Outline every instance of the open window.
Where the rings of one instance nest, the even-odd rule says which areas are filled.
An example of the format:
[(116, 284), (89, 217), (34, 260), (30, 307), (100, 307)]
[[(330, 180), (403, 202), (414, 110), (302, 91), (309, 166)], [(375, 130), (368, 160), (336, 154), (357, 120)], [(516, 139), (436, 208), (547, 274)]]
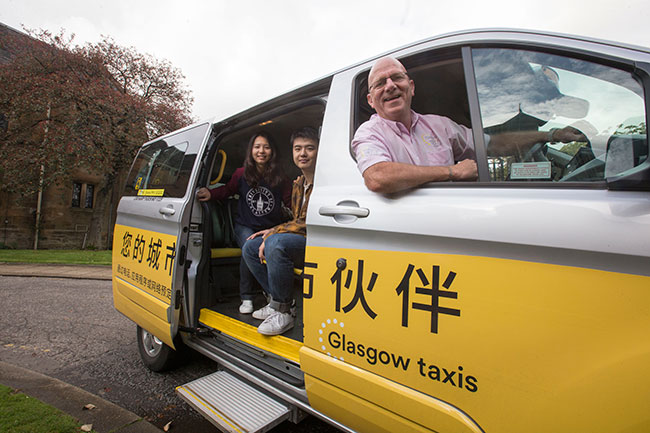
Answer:
[[(648, 150), (644, 88), (632, 71), (571, 57), (523, 49), (481, 47), (472, 49), (471, 55), (478, 94), (478, 106), (487, 148), (489, 181), (566, 183), (587, 182), (594, 183), (630, 175), (647, 165)], [(400, 58), (415, 86), (412, 108), (419, 113), (445, 116), (459, 124), (471, 127), (467, 87), (460, 47), (447, 47)], [(355, 87), (355, 113), (352, 133), (375, 112), (367, 102), (368, 70), (357, 76)], [(494, 151), (498, 138), (533, 133), (540, 137), (534, 145), (527, 143), (512, 146), (506, 153)], [(570, 127), (581, 136), (580, 140), (561, 142), (554, 131)]]
[[(458, 123), (468, 127), (471, 126), (468, 101), (460, 47), (456, 47), (426, 52), (399, 59), (407, 70), (409, 76), (415, 83), (415, 95), (412, 102), (412, 107), (416, 112), (424, 114), (435, 114), (448, 117)], [(368, 86), (368, 70), (357, 77), (355, 89), (357, 102), (352, 134), (364, 122), (368, 120), (374, 112), (367, 102)]]

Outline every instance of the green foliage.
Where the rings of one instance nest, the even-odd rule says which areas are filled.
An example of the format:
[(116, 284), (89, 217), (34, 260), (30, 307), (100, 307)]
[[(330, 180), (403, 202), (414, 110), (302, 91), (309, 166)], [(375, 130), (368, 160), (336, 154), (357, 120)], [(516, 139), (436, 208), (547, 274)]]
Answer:
[(111, 250), (105, 250), (28, 250), (0, 249), (0, 262), (15, 263), (39, 263), (62, 264), (106, 265), (111, 265)]
[(613, 134), (620, 135), (624, 135), (639, 134), (644, 135), (647, 133), (646, 124), (645, 122), (640, 122), (639, 124), (633, 125), (627, 125), (619, 124), (615, 133)]
[(75, 433), (80, 432), (80, 425), (75, 419), (53, 407), (41, 402), (22, 393), (15, 392), (10, 388), (0, 384), (0, 431), (4, 433)]

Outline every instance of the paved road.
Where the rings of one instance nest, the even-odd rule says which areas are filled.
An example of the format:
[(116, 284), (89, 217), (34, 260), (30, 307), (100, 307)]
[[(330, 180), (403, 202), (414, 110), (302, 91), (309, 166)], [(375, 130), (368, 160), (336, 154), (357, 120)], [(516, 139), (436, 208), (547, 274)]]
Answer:
[[(135, 325), (116, 311), (112, 304), (111, 285), (109, 281), (50, 278), (0, 277), (0, 298), (2, 302), (2, 313), (0, 317), (0, 360), (46, 374), (100, 396), (141, 416), (161, 428), (171, 420), (174, 433), (217, 432), (215, 428), (175, 395), (174, 387), (216, 370), (216, 363), (193, 352), (186, 365), (172, 372), (161, 374), (150, 372), (140, 363), (135, 336)], [(336, 430), (311, 417), (296, 426), (286, 422), (272, 430), (273, 433), (288, 432), (335, 432)]]

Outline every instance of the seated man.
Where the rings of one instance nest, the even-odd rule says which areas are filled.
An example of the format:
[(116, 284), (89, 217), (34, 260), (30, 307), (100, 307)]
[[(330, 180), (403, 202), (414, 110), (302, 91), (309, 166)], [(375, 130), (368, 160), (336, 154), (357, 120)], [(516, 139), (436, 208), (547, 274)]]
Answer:
[(249, 237), (242, 250), (242, 256), (251, 271), (270, 298), (269, 304), (253, 312), (253, 317), (264, 321), (258, 326), (258, 332), (265, 335), (280, 335), (294, 326), (293, 305), (293, 267), (303, 267), (306, 239), (306, 214), (312, 187), (319, 140), (316, 130), (307, 126), (294, 132), (290, 140), (292, 146), (294, 162), (303, 174), (294, 181), (291, 197), (293, 220), (256, 233)]
[[(368, 81), (369, 85), (367, 99), (369, 104), (377, 113), (359, 127), (352, 141), (352, 148), (366, 185), (372, 192), (391, 193), (419, 186), (428, 182), (455, 180), (475, 180), (477, 176), (472, 130), (443, 116), (419, 114), (410, 109), (415, 90), (414, 81), (410, 79), (404, 66), (394, 58), (386, 57), (377, 61), (370, 70)], [(547, 141), (578, 141), (585, 137), (573, 128), (564, 128), (548, 132), (536, 131), (500, 134), (489, 137), (489, 151), (492, 156), (507, 155), (514, 146), (523, 151), (538, 142)]]

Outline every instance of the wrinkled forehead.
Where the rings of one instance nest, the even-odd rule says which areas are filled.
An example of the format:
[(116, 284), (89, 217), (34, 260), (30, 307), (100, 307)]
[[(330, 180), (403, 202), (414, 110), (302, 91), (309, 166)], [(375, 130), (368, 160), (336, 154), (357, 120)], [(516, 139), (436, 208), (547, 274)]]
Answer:
[(406, 70), (402, 64), (397, 60), (393, 58), (389, 57), (385, 57), (378, 60), (372, 67), (370, 71), (368, 80), (370, 84), (376, 79), (384, 75), (389, 76), (396, 72), (402, 72), (406, 73)]

